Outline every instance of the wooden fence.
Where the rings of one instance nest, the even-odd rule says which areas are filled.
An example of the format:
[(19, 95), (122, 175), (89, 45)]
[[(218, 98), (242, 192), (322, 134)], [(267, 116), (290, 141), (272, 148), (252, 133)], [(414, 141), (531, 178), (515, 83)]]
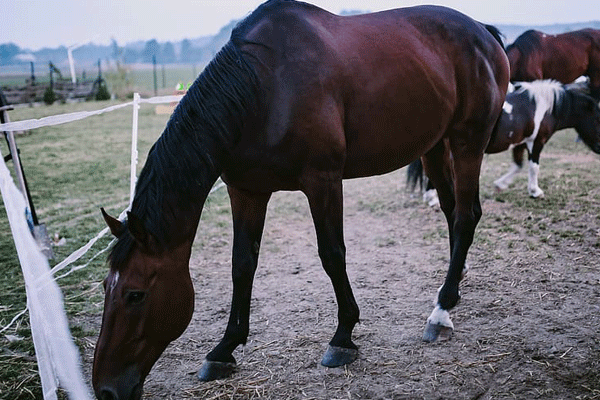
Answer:
[[(6, 99), (8, 104), (17, 104), (30, 103), (42, 101), (45, 92), (49, 86), (48, 82), (39, 84), (16, 87), (5, 86), (1, 89)], [(94, 80), (85, 81), (74, 84), (69, 80), (59, 80), (54, 82), (53, 88), (58, 100), (67, 99), (84, 99), (92, 96), (94, 88)]]

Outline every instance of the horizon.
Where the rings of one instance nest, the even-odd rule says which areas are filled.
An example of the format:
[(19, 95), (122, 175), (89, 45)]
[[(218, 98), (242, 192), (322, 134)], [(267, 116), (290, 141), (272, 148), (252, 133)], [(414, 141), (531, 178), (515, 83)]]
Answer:
[[(174, 0), (167, 2), (156, 0), (91, 1), (83, 3), (76, 0), (64, 0), (58, 13), (53, 4), (44, 0), (10, 1), (0, 15), (0, 23), (5, 29), (2, 36), (2, 44), (12, 43), (29, 52), (78, 45), (93, 44), (101, 46), (109, 45), (113, 38), (119, 46), (155, 39), (160, 42), (179, 42), (184, 39), (193, 39), (216, 35), (220, 29), (232, 21), (244, 18), (260, 4), (262, 0), (204, 0), (200, 1)], [(412, 1), (406, 0), (372, 0), (367, 8), (363, 0), (314, 0), (308, 2), (335, 13), (352, 10), (375, 11), (421, 4), (434, 4), (448, 6), (464, 13), (482, 22), (495, 25), (544, 26), (559, 24), (592, 23), (600, 20), (600, 7), (585, 7), (587, 0), (573, 0), (569, 2), (554, 0), (532, 0), (525, 2), (518, 0), (504, 0), (501, 4), (497, 2), (470, 0)], [(33, 26), (36, 28), (24, 30), (22, 26)]]

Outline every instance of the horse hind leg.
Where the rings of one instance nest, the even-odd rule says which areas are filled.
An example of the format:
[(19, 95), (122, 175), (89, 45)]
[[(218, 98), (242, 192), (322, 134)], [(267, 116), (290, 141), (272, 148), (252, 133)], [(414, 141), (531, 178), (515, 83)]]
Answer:
[[(450, 318), (449, 312), (460, 300), (459, 284), (465, 273), (465, 264), (468, 250), (473, 240), (475, 229), (482, 214), (481, 206), (479, 200), (479, 177), (481, 164), (483, 157), (483, 150), (478, 152), (464, 144), (458, 145), (450, 140), (452, 159), (446, 155), (444, 163), (440, 163), (439, 148), (427, 154), (425, 158), (430, 159), (430, 178), (436, 179), (434, 183), (440, 194), (440, 203), (448, 222), (451, 253), (449, 269), (444, 283), (438, 293), (436, 306), (428, 319), (423, 337), (424, 341), (431, 342), (441, 339), (450, 339), (453, 329), (453, 324)], [(444, 173), (444, 169), (451, 169), (452, 174)]]
[[(454, 243), (453, 231), (455, 202), (454, 191), (451, 174), (451, 161), (447, 152), (444, 141), (441, 141), (425, 155), (423, 157), (424, 166), (430, 181), (436, 189), (439, 196), (440, 207), (446, 218), (449, 231), (450, 253), (451, 257)], [(447, 311), (444, 312), (440, 311), (438, 306), (440, 293), (443, 287), (443, 284), (438, 290), (434, 303), (436, 316), (432, 314), (429, 318), (423, 337), (423, 341), (432, 342), (438, 340), (445, 340), (450, 338), (453, 330), (453, 325)]]
[(343, 199), (341, 178), (333, 180), (317, 178), (303, 184), (303, 190), (307, 196), (316, 232), (318, 244), (318, 252), (323, 266), (333, 285), (338, 306), (338, 327), (321, 362), (324, 367), (337, 367), (351, 363), (358, 357), (358, 348), (352, 341), (351, 337), (354, 326), (359, 322), (359, 309), (356, 303), (350, 284), (346, 270), (345, 251), (343, 232)]
[(228, 187), (231, 203), (234, 231), (232, 265), (233, 293), (229, 321), (224, 336), (220, 342), (208, 355), (198, 374), (199, 379), (203, 381), (210, 381), (224, 378), (232, 374), (236, 367), (236, 361), (232, 354), (237, 346), (246, 343), (249, 332), (249, 318), (252, 286), (258, 260), (259, 250), (264, 224), (270, 194), (254, 194)]

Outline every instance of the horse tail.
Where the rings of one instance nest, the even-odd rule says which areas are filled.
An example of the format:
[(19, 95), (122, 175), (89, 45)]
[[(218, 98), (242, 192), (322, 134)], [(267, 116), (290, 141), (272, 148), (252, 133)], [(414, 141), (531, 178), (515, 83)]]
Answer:
[(504, 44), (504, 39), (503, 41), (504, 36), (498, 28), (492, 25), (484, 24), (484, 26), (492, 35), (495, 38), (506, 52), (506, 48)]
[(410, 191), (414, 191), (418, 183), (421, 192), (423, 191), (424, 185), (424, 171), (422, 162), (420, 157), (416, 160), (409, 164), (407, 171), (407, 177), (406, 184), (407, 182), (407, 187)]

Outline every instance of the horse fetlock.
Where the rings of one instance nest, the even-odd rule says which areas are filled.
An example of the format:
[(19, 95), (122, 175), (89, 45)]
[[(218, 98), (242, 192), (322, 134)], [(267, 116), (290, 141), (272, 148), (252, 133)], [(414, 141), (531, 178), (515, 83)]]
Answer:
[(444, 289), (444, 284), (438, 290), (437, 295), (435, 299), (434, 306), (443, 310), (449, 310), (456, 306), (460, 300), (460, 291), (457, 287), (453, 289), (448, 288)]
[(542, 198), (544, 197), (544, 193), (543, 190), (538, 187), (530, 187), (528, 189), (530, 197), (535, 198)]
[(443, 309), (437, 304), (429, 317), (428, 316), (427, 322), (432, 324), (445, 326), (449, 328), (454, 329), (453, 323), (452, 322), (448, 311)]
[(508, 188), (510, 184), (504, 180), (500, 178), (499, 180), (494, 181), (494, 185), (496, 189), (496, 190), (500, 191), (508, 189)]
[(450, 340), (454, 327), (449, 315), (449, 312), (443, 309), (438, 305), (437, 305), (429, 317), (428, 316), (426, 327), (423, 336), (423, 340), (427, 342), (434, 342), (437, 340)]

